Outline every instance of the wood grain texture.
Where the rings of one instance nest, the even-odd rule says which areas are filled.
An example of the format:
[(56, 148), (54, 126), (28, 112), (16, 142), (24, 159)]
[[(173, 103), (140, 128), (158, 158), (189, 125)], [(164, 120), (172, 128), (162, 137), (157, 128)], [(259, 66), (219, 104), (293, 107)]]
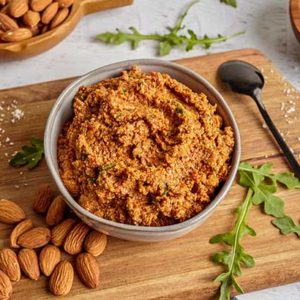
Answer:
[[(186, 236), (173, 241), (147, 244), (125, 241), (109, 237), (107, 249), (97, 259), (100, 265), (100, 288), (93, 290), (86, 289), (75, 276), (73, 290), (64, 299), (179, 299), (215, 299), (219, 286), (212, 280), (222, 271), (222, 267), (211, 262), (209, 258), (216, 251), (223, 248), (219, 245), (209, 245), (209, 238), (216, 234), (229, 230), (234, 222), (234, 211), (241, 202), (246, 191), (235, 183), (226, 198), (211, 217), (200, 227)], [(276, 171), (288, 171), (287, 164), (274, 143), (268, 131), (262, 127), (262, 121), (253, 102), (246, 97), (232, 93), (217, 81), (216, 70), (221, 63), (230, 59), (242, 59), (256, 65), (263, 70), (268, 79), (263, 94), (263, 98), (267, 108), (280, 130), (287, 133), (286, 139), (298, 158), (300, 153), (299, 136), (299, 120), (292, 124), (287, 123), (280, 109), (282, 102), (289, 104), (292, 96), (287, 97), (283, 90), (292, 88), (282, 77), (266, 57), (256, 50), (249, 49), (181, 60), (177, 62), (200, 73), (218, 88), (228, 102), (237, 120), (241, 132), (242, 142), (242, 159), (251, 161), (254, 165), (268, 161), (274, 163)], [(270, 223), (271, 218), (262, 214), (258, 207), (253, 207), (249, 217), (249, 224), (258, 232), (256, 237), (245, 237), (243, 244), (250, 254), (254, 256), (257, 267), (250, 269), (244, 269), (243, 274), (238, 280), (247, 292), (300, 280), (300, 240), (293, 235), (283, 237)], [(4, 157), (4, 152), (12, 153), (33, 136), (42, 137), (47, 116), (56, 98), (71, 79), (52, 82), (0, 91), (0, 101), (18, 100), (25, 113), (25, 119), (6, 128), (16, 145), (0, 148), (0, 157)], [(28, 217), (32, 217), (36, 224), (40, 224), (43, 219), (31, 210), (32, 198), (38, 184), (48, 182), (55, 188), (44, 161), (33, 171), (22, 170), (24, 174), (20, 175), (20, 170), (9, 167), (5, 158), (0, 160), (0, 196), (14, 200), (23, 207)], [(47, 299), (51, 296), (47, 290), (47, 280), (43, 277), (37, 283), (24, 278), (14, 286), (13, 299)], [(299, 198), (300, 190), (288, 192), (283, 190), (278, 193), (286, 202), (286, 210), (295, 220), (299, 219), (300, 211)], [(7, 245), (11, 226), (0, 224), (0, 247)], [(293, 97), (299, 96), (298, 92), (293, 92)], [(293, 114), (300, 117), (299, 110)], [(19, 189), (14, 188), (16, 184), (20, 185)], [(24, 187), (25, 182), (28, 186)]]
[(293, 29), (296, 36), (300, 43), (300, 0), (290, 0), (290, 16)]
[(61, 25), (43, 34), (40, 34), (32, 38), (18, 42), (8, 43), (0, 43), (0, 60), (4, 60), (23, 59), (43, 52), (53, 47), (69, 35), (83, 16), (92, 13), (99, 11), (123, 6), (132, 4), (133, 0), (75, 0), (68, 17)]

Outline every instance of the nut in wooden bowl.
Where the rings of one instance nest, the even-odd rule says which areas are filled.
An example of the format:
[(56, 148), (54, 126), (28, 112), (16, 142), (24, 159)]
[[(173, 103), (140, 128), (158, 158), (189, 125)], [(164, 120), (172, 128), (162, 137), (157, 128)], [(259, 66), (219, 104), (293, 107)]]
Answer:
[(80, 19), (84, 15), (105, 9), (123, 6), (131, 4), (134, 0), (40, 0), (0, 0), (0, 59), (21, 59), (41, 53), (53, 47), (62, 40), (73, 30)]
[(1, 12), (0, 15), (0, 28), (3, 32), (0, 36), (0, 42), (4, 43), (18, 42), (32, 38), (32, 36), (45, 33), (46, 31), (40, 29), (44, 28), (44, 24), (50, 23), (50, 27), (46, 27), (48, 31), (57, 26), (58, 26), (66, 20), (71, 10), (75, 0), (54, 1), (50, 0), (1, 0), (0, 5)]

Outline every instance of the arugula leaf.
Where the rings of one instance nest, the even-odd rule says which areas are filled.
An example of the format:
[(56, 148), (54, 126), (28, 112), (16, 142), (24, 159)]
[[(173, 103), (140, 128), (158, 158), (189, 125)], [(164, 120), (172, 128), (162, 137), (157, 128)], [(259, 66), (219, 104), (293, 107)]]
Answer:
[(237, 3), (236, 0), (220, 0), (220, 2), (233, 7), (236, 8), (237, 7)]
[(232, 284), (238, 292), (243, 293), (243, 290), (234, 277), (241, 275), (241, 266), (248, 267), (253, 267), (255, 264), (253, 257), (246, 253), (240, 242), (245, 235), (255, 236), (256, 234), (254, 230), (250, 226), (246, 224), (247, 215), (251, 207), (252, 203), (251, 198), (252, 200), (253, 190), (248, 189), (247, 195), (242, 205), (237, 210), (237, 219), (232, 230), (230, 232), (217, 235), (210, 239), (210, 243), (223, 243), (232, 247), (229, 251), (219, 251), (212, 256), (212, 261), (225, 265), (226, 271), (218, 276), (215, 280), (221, 283), (220, 292), (220, 298), (218, 299), (226, 300), (230, 299), (230, 289)]
[(276, 217), (282, 217), (285, 215), (284, 210), (284, 203), (282, 199), (274, 195), (273, 195), (277, 190), (279, 183), (289, 189), (293, 189), (300, 188), (300, 180), (294, 176), (294, 174), (290, 172), (275, 174), (271, 173), (272, 168), (272, 164), (268, 163), (264, 164), (260, 167), (256, 168), (252, 166), (246, 162), (242, 162), (239, 167), (240, 181), (239, 181), (242, 186), (251, 188), (254, 192), (252, 199), (254, 205), (264, 204), (264, 212), (268, 215)]
[(285, 186), (289, 189), (293, 189), (300, 188), (300, 182), (299, 178), (295, 177), (293, 173), (289, 172), (285, 172), (287, 173), (282, 173), (275, 175), (273, 175), (275, 180)]
[(264, 187), (263, 189), (261, 185), (257, 187), (254, 187), (254, 193), (255, 191), (253, 198), (252, 197), (253, 204), (258, 205), (262, 203), (264, 203), (264, 212), (268, 215), (274, 216), (277, 217), (283, 217), (284, 215), (284, 203), (279, 197), (275, 196), (265, 188)]
[(252, 205), (263, 205), (265, 214), (275, 217), (272, 221), (273, 225), (280, 229), (281, 233), (285, 235), (295, 233), (300, 239), (300, 226), (295, 224), (291, 218), (285, 215), (284, 208), (284, 201), (273, 193), (277, 191), (279, 183), (288, 189), (295, 189), (300, 187), (300, 181), (292, 173), (288, 172), (276, 174), (271, 173), (272, 169), (272, 164), (268, 163), (262, 165), (258, 167), (253, 166), (247, 162), (241, 162), (239, 168), (239, 184), (248, 189), (247, 196), (242, 205), (237, 210), (237, 219), (233, 228), (230, 232), (220, 234), (216, 235), (210, 239), (210, 243), (223, 243), (230, 247), (230, 251), (225, 250), (215, 253), (212, 257), (212, 261), (223, 264), (226, 268), (226, 271), (219, 275), (215, 280), (221, 282), (220, 291), (220, 299), (225, 300), (230, 300), (230, 290), (232, 286), (240, 293), (244, 292), (236, 280), (236, 276), (241, 276), (241, 267), (253, 267), (255, 264), (253, 257), (245, 252), (244, 248), (241, 246), (240, 241), (245, 235), (255, 236), (255, 231), (246, 224), (246, 220), (247, 214)]
[(192, 50), (196, 46), (201, 46), (206, 49), (210, 48), (212, 44), (223, 42), (227, 41), (227, 40), (245, 32), (239, 32), (235, 34), (226, 36), (220, 34), (215, 37), (209, 37), (206, 35), (200, 37), (195, 34), (193, 30), (189, 29), (187, 31), (188, 35), (179, 34), (180, 31), (184, 29), (183, 22), (188, 13), (192, 6), (200, 1), (194, 1), (189, 4), (187, 8), (184, 12), (173, 27), (167, 27), (167, 33), (163, 34), (153, 33), (155, 34), (143, 34), (138, 31), (135, 27), (129, 27), (129, 32), (124, 32), (116, 28), (116, 32), (105, 32), (97, 35), (96, 39), (105, 43), (117, 45), (127, 42), (131, 44), (131, 49), (136, 49), (141, 41), (148, 40), (153, 40), (159, 42), (159, 47), (158, 52), (160, 56), (164, 56), (169, 54), (173, 48), (181, 46), (185, 46), (185, 50), (188, 51)]
[(278, 228), (279, 228), (282, 234), (285, 235), (292, 233), (294, 233), (298, 235), (299, 238), (300, 236), (300, 226), (295, 225), (295, 224), (291, 218), (287, 216), (283, 216), (285, 217), (278, 218), (274, 220), (272, 220), (272, 224)]
[[(283, 185), (289, 189), (293, 189), (300, 188), (300, 179), (294, 176), (294, 174), (290, 172), (286, 172), (277, 174), (273, 174), (271, 173), (272, 165), (271, 163), (267, 163), (258, 168), (256, 168), (252, 166), (248, 163), (244, 162), (240, 164), (239, 168), (239, 172), (243, 174), (242, 176), (245, 176), (245, 172), (248, 173), (248, 176), (252, 176), (251, 178), (255, 177), (258, 181), (266, 179), (269, 179), (276, 188), (277, 188), (278, 183), (282, 184)], [(246, 185), (241, 185), (250, 187), (252, 183), (246, 182)]]
[(36, 138), (32, 138), (31, 141), (31, 146), (24, 145), (19, 152), (16, 153), (9, 162), (10, 165), (14, 167), (20, 167), (26, 165), (30, 169), (32, 169), (36, 167), (41, 160), (43, 156), (44, 151), (43, 144), (43, 140), (41, 140)]

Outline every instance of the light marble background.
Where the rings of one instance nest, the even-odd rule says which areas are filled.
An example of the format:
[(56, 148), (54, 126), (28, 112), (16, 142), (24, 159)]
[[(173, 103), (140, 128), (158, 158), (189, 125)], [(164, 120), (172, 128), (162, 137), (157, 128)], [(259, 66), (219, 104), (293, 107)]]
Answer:
[[(132, 51), (128, 44), (113, 47), (97, 42), (94, 38), (96, 34), (106, 31), (112, 31), (117, 27), (125, 31), (131, 25), (135, 26), (142, 32), (148, 33), (156, 31), (161, 33), (165, 31), (165, 26), (173, 24), (184, 7), (190, 1), (186, 0), (135, 0), (135, 5), (102, 12), (85, 17), (69, 37), (50, 51), (30, 59), (16, 62), (0, 62), (0, 88), (4, 88), (74, 76), (83, 74), (91, 70), (110, 63), (131, 58), (143, 58), (154, 57), (156, 53), (156, 44), (151, 42), (143, 42), (137, 50)], [(191, 11), (187, 18), (185, 23), (187, 27), (193, 28), (196, 33), (214, 35), (218, 33), (229, 34), (245, 29), (246, 33), (225, 43), (216, 45), (207, 51), (198, 47), (188, 53), (181, 49), (174, 49), (170, 55), (163, 58), (168, 60), (201, 55), (235, 49), (250, 47), (258, 48), (267, 54), (292, 83), (300, 90), (300, 47), (295, 38), (291, 29), (288, 11), (288, 0), (238, 0), (238, 8), (234, 9), (225, 5), (220, 5), (218, 0), (202, 0)]]
[[(125, 30), (132, 25), (145, 33), (155, 32), (163, 33), (165, 26), (173, 24), (184, 7), (190, 1), (176, 0), (136, 0), (133, 6), (106, 11), (85, 17), (70, 36), (57, 46), (49, 51), (33, 58), (16, 62), (0, 62), (0, 89), (80, 75), (103, 65), (127, 59), (156, 57), (156, 44), (151, 42), (143, 42), (137, 50), (132, 51), (127, 44), (115, 47), (102, 44), (94, 40), (95, 34), (107, 31), (111, 31), (117, 28)], [(238, 8), (234, 9), (224, 5), (220, 5), (218, 0), (203, 0), (194, 7), (186, 19), (185, 23), (188, 28), (193, 28), (196, 33), (214, 35), (219, 33), (224, 34), (231, 34), (245, 29), (246, 33), (225, 43), (214, 46), (207, 51), (197, 47), (192, 51), (186, 52), (182, 49), (174, 49), (169, 56), (162, 58), (169, 60), (249, 47), (261, 49), (270, 58), (296, 87), (300, 90), (300, 47), (295, 38), (291, 29), (288, 11), (288, 0), (238, 0)], [(300, 299), (300, 283), (266, 291), (252, 293), (248, 295), (238, 297), (238, 299), (252, 300), (256, 299), (267, 300), (295, 300)]]

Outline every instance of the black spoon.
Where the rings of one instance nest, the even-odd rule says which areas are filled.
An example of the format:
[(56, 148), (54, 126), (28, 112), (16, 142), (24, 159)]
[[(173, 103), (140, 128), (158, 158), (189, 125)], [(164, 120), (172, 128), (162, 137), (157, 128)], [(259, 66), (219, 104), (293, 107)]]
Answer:
[(221, 80), (225, 83), (229, 85), (232, 91), (250, 96), (255, 102), (261, 114), (287, 159), (296, 176), (300, 179), (300, 166), (290, 149), (283, 139), (270, 117), (260, 97), (261, 91), (264, 85), (265, 81), (263, 75), (259, 69), (252, 65), (243, 61), (234, 60), (222, 64), (219, 68), (218, 73)]

